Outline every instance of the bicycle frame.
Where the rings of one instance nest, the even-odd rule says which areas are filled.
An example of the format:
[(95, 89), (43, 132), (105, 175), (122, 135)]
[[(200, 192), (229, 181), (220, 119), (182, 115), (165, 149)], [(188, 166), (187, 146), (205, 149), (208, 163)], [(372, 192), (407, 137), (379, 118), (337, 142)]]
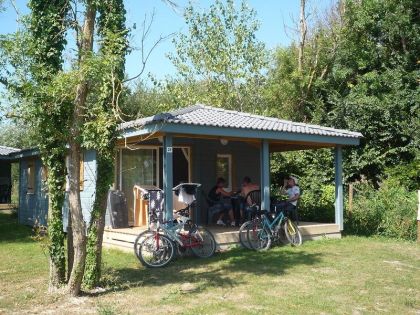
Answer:
[(271, 221), (270, 219), (266, 216), (270, 214), (264, 214), (263, 219), (263, 225), (268, 228), (270, 232), (272, 232), (274, 227), (278, 224), (281, 224), (286, 218), (286, 217), (281, 210), (278, 215)]
[[(187, 216), (179, 215), (177, 219), (176, 218), (176, 223), (172, 221), (166, 222), (161, 226), (158, 229), (162, 230), (171, 240), (176, 242), (181, 246), (187, 248), (196, 247), (201, 245), (203, 240), (200, 234), (198, 234), (199, 237), (197, 238), (197, 233), (189, 231), (184, 233), (181, 232), (184, 228), (185, 224), (187, 224), (190, 219)], [(191, 239), (192, 240), (191, 244), (186, 242)]]

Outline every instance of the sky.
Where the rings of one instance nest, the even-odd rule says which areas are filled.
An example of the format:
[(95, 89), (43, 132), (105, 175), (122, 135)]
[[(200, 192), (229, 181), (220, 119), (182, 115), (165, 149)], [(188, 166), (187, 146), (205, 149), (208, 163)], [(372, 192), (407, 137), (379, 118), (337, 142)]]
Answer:
[[(137, 76), (141, 68), (141, 54), (139, 50), (141, 41), (141, 26), (145, 17), (150, 18), (154, 11), (154, 19), (149, 36), (145, 44), (146, 52), (157, 41), (160, 36), (166, 36), (172, 33), (183, 32), (187, 30), (182, 14), (183, 9), (187, 6), (189, 0), (171, 0), (179, 6), (175, 9), (162, 0), (124, 0), (127, 12), (127, 26), (131, 27), (136, 26), (131, 35), (130, 43), (134, 48), (131, 54), (127, 56), (126, 65), (126, 72), (129, 77)], [(256, 10), (258, 19), (261, 24), (260, 29), (257, 34), (257, 38), (264, 43), (269, 50), (279, 46), (288, 46), (296, 35), (291, 29), (295, 28), (299, 15), (300, 0), (247, 0), (248, 5)], [(142, 78), (147, 81), (147, 73), (152, 73), (158, 80), (176, 74), (175, 69), (166, 56), (175, 49), (171, 38), (159, 44), (153, 51), (148, 61)], [(17, 29), (16, 14), (10, 0), (5, 0), (5, 11), (0, 12), (0, 34), (13, 32)], [(307, 12), (319, 11), (324, 12), (334, 0), (309, 0)], [(209, 0), (192, 0), (193, 4), (201, 10), (206, 10), (213, 1)], [(15, 0), (16, 6), (21, 14), (29, 13), (25, 0)], [(239, 6), (239, 1), (235, 1)]]

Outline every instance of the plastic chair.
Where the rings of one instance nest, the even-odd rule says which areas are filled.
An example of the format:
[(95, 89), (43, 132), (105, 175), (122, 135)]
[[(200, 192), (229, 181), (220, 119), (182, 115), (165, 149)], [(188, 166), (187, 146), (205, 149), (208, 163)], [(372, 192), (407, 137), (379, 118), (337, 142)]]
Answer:
[(250, 216), (251, 212), (261, 210), (261, 191), (259, 190), (253, 190), (248, 193), (244, 199), (245, 205), (245, 211), (247, 214), (248, 219), (250, 219)]
[(218, 203), (220, 203), (220, 201), (213, 200), (210, 198), (208, 196), (204, 191), (205, 190), (202, 190), (202, 194), (206, 201), (208, 206), (207, 215), (207, 224), (209, 224), (212, 222), (213, 216), (221, 211), (220, 206), (219, 208)]

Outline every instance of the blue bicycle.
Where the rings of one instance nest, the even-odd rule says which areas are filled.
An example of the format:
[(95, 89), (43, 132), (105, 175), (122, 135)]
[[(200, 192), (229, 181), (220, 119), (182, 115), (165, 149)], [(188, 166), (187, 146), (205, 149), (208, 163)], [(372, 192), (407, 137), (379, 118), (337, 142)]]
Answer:
[(273, 217), (271, 213), (267, 211), (260, 211), (260, 219), (254, 220), (250, 223), (248, 225), (246, 233), (250, 247), (256, 250), (266, 250), (270, 248), (273, 242), (283, 241), (283, 235), (292, 246), (298, 246), (302, 244), (302, 236), (297, 224), (286, 216), (282, 210)]

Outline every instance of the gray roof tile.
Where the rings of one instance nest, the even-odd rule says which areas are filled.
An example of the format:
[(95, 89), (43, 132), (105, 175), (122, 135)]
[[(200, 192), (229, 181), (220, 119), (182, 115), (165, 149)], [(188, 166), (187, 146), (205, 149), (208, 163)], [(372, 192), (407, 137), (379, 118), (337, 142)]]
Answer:
[(192, 125), (209, 126), (223, 127), (241, 129), (263, 130), (272, 131), (287, 132), (318, 135), (358, 138), (362, 137), (361, 133), (321, 126), (295, 122), (235, 111), (218, 108), (199, 104), (173, 111), (131, 121), (120, 124), (119, 129), (122, 130), (133, 128), (140, 128), (149, 124), (162, 122), (166, 123)]
[(1, 146), (0, 144), (0, 155), (5, 156), (10, 154), (11, 153), (17, 152), (21, 150), (20, 149), (12, 148), (13, 147)]

